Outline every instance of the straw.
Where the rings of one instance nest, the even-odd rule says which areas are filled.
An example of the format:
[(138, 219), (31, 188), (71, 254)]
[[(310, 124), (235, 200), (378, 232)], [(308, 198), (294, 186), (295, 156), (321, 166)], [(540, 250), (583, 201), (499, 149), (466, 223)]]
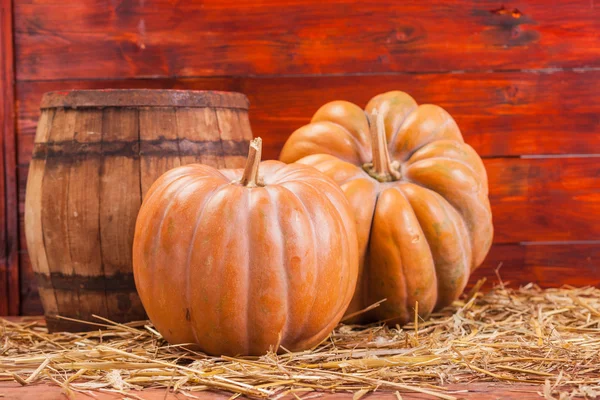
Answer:
[(0, 326), (0, 380), (13, 380), (25, 386), (41, 382), (60, 386), (68, 397), (73, 397), (75, 393), (112, 392), (131, 398), (140, 398), (146, 389), (160, 389), (194, 399), (194, 392), (216, 390), (256, 398), (304, 398), (320, 392), (352, 392), (357, 400), (375, 391), (386, 390), (401, 399), (401, 392), (418, 392), (434, 398), (450, 400), (458, 398), (444, 389), (445, 384), (472, 382), (517, 382), (539, 385), (539, 393), (547, 398), (593, 397), (600, 394), (600, 289), (589, 287), (579, 288), (567, 287), (543, 290), (533, 284), (512, 290), (502, 283), (485, 294), (480, 292), (482, 282), (450, 307), (434, 314), (426, 322), (417, 318), (405, 327), (339, 325), (329, 338), (311, 350), (295, 353), (282, 350), (280, 355), (269, 353), (261, 357), (212, 357), (166, 343), (149, 321), (120, 324), (98, 317), (96, 323), (107, 329), (82, 333), (48, 333), (42, 322), (13, 322), (2, 320)]

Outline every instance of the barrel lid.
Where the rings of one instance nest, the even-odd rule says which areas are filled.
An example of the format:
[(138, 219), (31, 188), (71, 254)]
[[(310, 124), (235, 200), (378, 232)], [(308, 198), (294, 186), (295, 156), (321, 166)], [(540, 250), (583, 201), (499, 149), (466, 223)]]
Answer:
[(211, 91), (146, 89), (105, 89), (101, 90), (75, 90), (47, 92), (43, 95), (40, 109), (55, 108), (100, 107), (210, 107), (221, 108), (248, 109), (249, 101), (245, 95), (237, 92)]

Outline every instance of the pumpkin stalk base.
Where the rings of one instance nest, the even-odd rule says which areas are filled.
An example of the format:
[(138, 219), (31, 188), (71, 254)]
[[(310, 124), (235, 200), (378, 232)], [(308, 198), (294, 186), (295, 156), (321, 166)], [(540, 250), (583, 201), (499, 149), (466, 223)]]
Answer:
[(384, 119), (390, 106), (385, 102), (378, 111), (376, 108), (372, 110), (371, 116), (367, 116), (369, 123), (371, 137), (372, 153), (372, 162), (363, 164), (363, 169), (373, 178), (381, 182), (391, 182), (401, 179), (400, 164), (398, 161), (391, 161), (387, 145), (387, 140), (385, 130), (385, 124)]
[(259, 167), (261, 161), (262, 145), (262, 138), (256, 138), (251, 141), (248, 155), (242, 177), (239, 182), (242, 185), (249, 188), (253, 187), (264, 186), (264, 182), (261, 181), (258, 175)]
[(362, 167), (365, 172), (374, 179), (380, 182), (391, 182), (399, 180), (403, 177), (400, 172), (400, 164), (397, 160), (390, 163), (390, 168), (388, 172), (378, 172), (372, 163), (365, 163)]

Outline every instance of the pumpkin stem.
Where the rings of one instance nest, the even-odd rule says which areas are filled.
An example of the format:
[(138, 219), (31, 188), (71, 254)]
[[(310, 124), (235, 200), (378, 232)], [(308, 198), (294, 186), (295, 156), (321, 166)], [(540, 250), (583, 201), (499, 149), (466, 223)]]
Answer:
[(249, 150), (247, 159), (243, 174), (240, 180), (240, 184), (247, 187), (255, 187), (259, 186), (259, 182), (258, 175), (259, 165), (261, 161), (262, 145), (262, 139), (260, 137), (253, 139), (250, 143)]
[(374, 178), (381, 182), (393, 181), (401, 178), (398, 162), (391, 162), (387, 144), (384, 119), (389, 107), (385, 102), (380, 109), (373, 109), (370, 116), (368, 116), (372, 147), (372, 163), (364, 164), (364, 169)]

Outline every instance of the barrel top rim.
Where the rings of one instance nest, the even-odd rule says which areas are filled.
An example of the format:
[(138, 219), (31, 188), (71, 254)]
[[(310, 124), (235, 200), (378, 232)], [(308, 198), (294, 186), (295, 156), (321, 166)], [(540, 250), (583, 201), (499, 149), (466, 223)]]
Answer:
[(54, 91), (43, 93), (40, 109), (57, 108), (105, 107), (206, 107), (240, 109), (247, 110), (249, 106), (249, 101), (244, 93), (229, 91), (195, 90), (161, 89), (119, 89), (79, 90), (70, 90)]

